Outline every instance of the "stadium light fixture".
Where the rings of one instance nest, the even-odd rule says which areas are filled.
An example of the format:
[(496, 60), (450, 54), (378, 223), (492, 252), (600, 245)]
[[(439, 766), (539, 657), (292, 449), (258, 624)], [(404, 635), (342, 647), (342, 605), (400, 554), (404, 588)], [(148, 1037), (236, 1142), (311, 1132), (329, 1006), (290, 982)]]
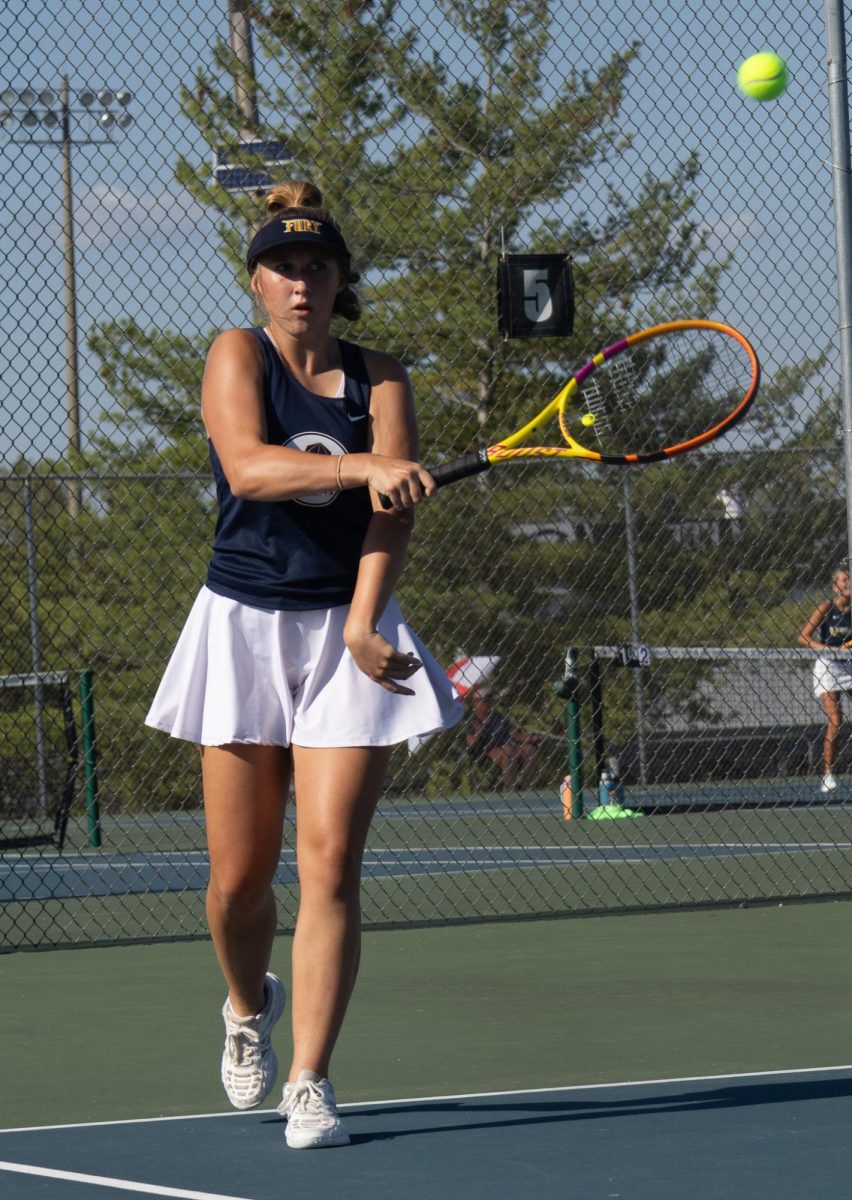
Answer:
[[(76, 279), (74, 245), (73, 194), (71, 166), (71, 149), (73, 145), (98, 144), (112, 141), (116, 130), (125, 131), (134, 120), (128, 109), (133, 97), (129, 90), (87, 87), (71, 91), (67, 77), (62, 77), (58, 90), (28, 85), (18, 89), (9, 86), (0, 92), (0, 129), (7, 143), (18, 145), (53, 146), (61, 149), (62, 159), (66, 337), (66, 423), (68, 452), (72, 459), (81, 449), (79, 396)], [(70, 515), (77, 516), (81, 510), (80, 487), (72, 482), (69, 487), (68, 510)]]

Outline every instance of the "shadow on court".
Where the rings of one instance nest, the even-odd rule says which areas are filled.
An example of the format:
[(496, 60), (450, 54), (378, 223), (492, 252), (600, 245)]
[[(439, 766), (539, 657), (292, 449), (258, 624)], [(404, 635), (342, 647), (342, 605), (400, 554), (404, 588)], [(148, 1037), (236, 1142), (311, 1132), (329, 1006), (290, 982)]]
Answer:
[(849, 1188), (846, 1167), (852, 1136), (852, 1067), (832, 1071), (620, 1085), (353, 1106), (344, 1109), (353, 1145), (327, 1153), (292, 1152), (285, 1147), (282, 1121), (274, 1112), (12, 1131), (0, 1135), (0, 1191), (6, 1200), (30, 1200), (35, 1197), (82, 1200), (138, 1193), (205, 1200), (277, 1200), (286, 1195), (333, 1195), (355, 1200), (487, 1197), (491, 1200), (612, 1200), (835, 1200)]
[[(399, 1122), (399, 1129), (353, 1135), (352, 1142), (369, 1142), (405, 1137), (452, 1133), (459, 1130), (521, 1128), (544, 1124), (648, 1115), (665, 1115), (776, 1104), (792, 1105), (815, 1100), (849, 1099), (852, 1095), (852, 1073), (848, 1077), (710, 1087), (685, 1093), (661, 1094), (651, 1085), (651, 1093), (611, 1100), (510, 1101), (504, 1104), (491, 1101), (465, 1100), (372, 1107), (368, 1110), (372, 1118), (395, 1117)], [(443, 1113), (458, 1119), (435, 1125), (428, 1119)], [(501, 1120), (501, 1113), (510, 1114)]]

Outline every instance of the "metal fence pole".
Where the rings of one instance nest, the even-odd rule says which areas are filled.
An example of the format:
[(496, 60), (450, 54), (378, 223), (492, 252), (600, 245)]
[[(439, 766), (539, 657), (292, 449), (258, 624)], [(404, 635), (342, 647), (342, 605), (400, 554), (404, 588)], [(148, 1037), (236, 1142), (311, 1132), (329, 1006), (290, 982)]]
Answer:
[(852, 192), (850, 188), (850, 149), (846, 41), (843, 7), (839, 0), (826, 0), (825, 7), (829, 112), (831, 136), (838, 302), (838, 329), (840, 349), (843, 438), (846, 487), (847, 553), (852, 564)]
[[(640, 605), (638, 587), (638, 567), (635, 530), (635, 520), (632, 499), (632, 482), (630, 470), (624, 470), (622, 474), (626, 545), (627, 551), (628, 583), (630, 611), (631, 641), (635, 644), (641, 642), (640, 615)], [(644, 784), (647, 780), (646, 756), (644, 687), (641, 668), (637, 666), (634, 670), (634, 683), (636, 703), (636, 730), (640, 781)]]
[(31, 669), (36, 678), (34, 691), (38, 805), (41, 811), (46, 813), (49, 809), (47, 779), (47, 767), (45, 743), (44, 704), (43, 686), (39, 677), (41, 670), (41, 635), (38, 608), (38, 585), (35, 531), (31, 477), (27, 475), (24, 479), (24, 505), (28, 600), (30, 629)]

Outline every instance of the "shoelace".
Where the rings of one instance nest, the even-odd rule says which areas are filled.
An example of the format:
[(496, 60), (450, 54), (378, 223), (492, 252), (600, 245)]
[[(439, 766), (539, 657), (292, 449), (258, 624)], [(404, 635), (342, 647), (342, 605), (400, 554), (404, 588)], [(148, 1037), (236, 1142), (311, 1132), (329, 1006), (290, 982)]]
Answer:
[(250, 1026), (240, 1026), (235, 1028), (230, 1026), (226, 1035), (227, 1053), (230, 1060), (237, 1065), (258, 1066), (261, 1056), (260, 1033)]
[(329, 1110), (323, 1090), (314, 1081), (304, 1080), (292, 1086), (292, 1090), (284, 1096), (277, 1110), (282, 1116), (292, 1117), (298, 1113), (324, 1118), (329, 1121), (333, 1121), (334, 1117)]

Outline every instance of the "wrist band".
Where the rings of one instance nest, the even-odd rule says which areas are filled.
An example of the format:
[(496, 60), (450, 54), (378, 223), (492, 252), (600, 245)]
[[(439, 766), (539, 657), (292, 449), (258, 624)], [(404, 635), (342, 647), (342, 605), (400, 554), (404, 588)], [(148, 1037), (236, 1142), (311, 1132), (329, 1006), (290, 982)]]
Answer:
[(343, 486), (341, 482), (341, 470), (343, 459), (347, 456), (344, 454), (340, 454), (338, 458), (336, 470), (336, 488), (338, 491), (343, 490)]

